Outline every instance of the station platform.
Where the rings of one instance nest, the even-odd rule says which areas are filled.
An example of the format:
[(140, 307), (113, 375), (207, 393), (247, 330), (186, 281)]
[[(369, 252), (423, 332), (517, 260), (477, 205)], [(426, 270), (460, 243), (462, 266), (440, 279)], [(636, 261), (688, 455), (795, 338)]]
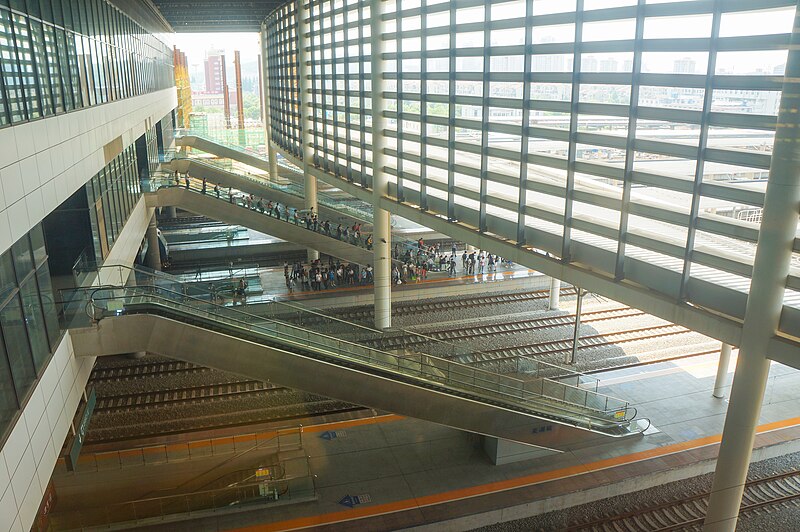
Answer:
[[(303, 428), (303, 449), (314, 477), (316, 498), (293, 504), (244, 507), (233, 513), (223, 511), (182, 522), (147, 522), (147, 530), (180, 531), (233, 530), (250, 532), (272, 530), (465, 530), (552, 511), (699, 475), (713, 470), (728, 402), (711, 396), (718, 357), (710, 355), (598, 373), (601, 391), (630, 401), (653, 425), (646, 435), (617, 440), (607, 439), (567, 453), (533, 450), (522, 460), (495, 466), (483, 451), (488, 439), (439, 425), (389, 414)], [(800, 450), (800, 401), (794, 392), (800, 384), (800, 372), (773, 362), (763, 405), (753, 461)], [(170, 474), (165, 469), (146, 467), (128, 470), (121, 481), (140, 486), (144, 479)], [(90, 476), (75, 476), (72, 496), (79, 500), (80, 484), (92, 484)]]
[[(509, 268), (501, 268), (494, 272), (474, 275), (464, 275), (459, 269), (454, 278), (445, 272), (429, 272), (426, 280), (392, 285), (392, 302), (412, 301), (420, 299), (496, 293), (496, 292), (518, 290), (540, 290), (549, 289), (550, 283), (549, 278), (536, 271), (520, 266), (513, 266)], [(317, 308), (331, 308), (347, 306), (372, 305), (374, 301), (373, 284), (344, 286), (318, 291), (294, 289), (290, 292), (285, 285), (283, 267), (280, 268), (266, 268), (261, 271), (261, 285), (264, 291), (262, 296), (248, 296), (248, 303), (273, 300), (301, 302)]]

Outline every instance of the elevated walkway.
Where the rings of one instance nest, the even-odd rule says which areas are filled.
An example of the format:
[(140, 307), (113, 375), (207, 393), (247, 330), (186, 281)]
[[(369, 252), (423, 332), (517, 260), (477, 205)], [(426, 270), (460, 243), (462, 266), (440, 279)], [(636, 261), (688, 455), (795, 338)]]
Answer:
[[(76, 355), (97, 356), (147, 351), (263, 381), (267, 381), (464, 430), (557, 451), (586, 447), (595, 441), (639, 434), (649, 426), (649, 421), (636, 419), (636, 411), (625, 402), (602, 394), (543, 378), (520, 379), (473, 368), (425, 353), (380, 351), (357, 342), (376, 339), (380, 332), (289, 305), (277, 304), (270, 312), (292, 322), (247, 313), (240, 307), (224, 307), (191, 295), (159, 286), (165, 280), (155, 276), (147, 287), (137, 278), (138, 287), (81, 289), (74, 301), (79, 309), (84, 307), (97, 323), (71, 330)], [(313, 329), (293, 323), (313, 323)]]
[[(189, 175), (196, 178), (208, 180), (211, 189), (216, 182), (225, 188), (229, 187), (257, 197), (264, 197), (284, 205), (301, 210), (305, 209), (303, 188), (295, 183), (287, 182), (280, 184), (270, 180), (267, 176), (248, 175), (238, 171), (230, 171), (210, 160), (187, 158), (175, 158), (162, 166), (166, 169)], [(318, 215), (323, 221), (327, 219), (345, 225), (352, 226), (355, 221), (371, 223), (371, 217), (367, 217), (362, 211), (355, 209), (348, 209), (346, 205), (335, 208), (329, 205), (332, 202), (318, 201)]]
[(279, 219), (249, 208), (245, 205), (240, 204), (241, 200), (228, 196), (227, 191), (220, 191), (219, 197), (209, 189), (204, 195), (199, 189), (173, 186), (159, 188), (157, 192), (147, 194), (148, 207), (157, 207), (176, 206), (191, 212), (204, 215), (227, 223), (239, 225), (307, 247), (335, 257), (362, 265), (373, 264), (373, 251), (306, 228), (302, 223), (296, 225), (283, 218)]
[[(238, 160), (247, 165), (269, 172), (269, 163), (266, 159), (256, 155), (240, 147), (221, 143), (201, 136), (193, 135), (181, 135), (176, 137), (176, 145), (195, 148), (204, 152), (213, 154), (219, 157)], [(292, 172), (289, 168), (282, 166), (283, 170), (287, 173)]]

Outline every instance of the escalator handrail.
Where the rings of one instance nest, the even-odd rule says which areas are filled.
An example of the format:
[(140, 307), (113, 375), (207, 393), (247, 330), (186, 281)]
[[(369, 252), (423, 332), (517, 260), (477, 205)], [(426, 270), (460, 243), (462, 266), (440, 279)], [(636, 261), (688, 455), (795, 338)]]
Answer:
[[(596, 431), (601, 428), (608, 430), (621, 427), (630, 427), (634, 418), (627, 418), (619, 421), (602, 417), (598, 411), (596, 415), (576, 411), (557, 403), (554, 398), (506, 385), (503, 386), (520, 392), (519, 396), (496, 389), (491, 389), (477, 384), (473, 375), (470, 393), (477, 393), (479, 399), (501, 400), (506, 403), (505, 407), (510, 407), (516, 410), (542, 415), (541, 410), (537, 410), (534, 406), (525, 403), (526, 396), (532, 400), (538, 400), (540, 408), (542, 399), (552, 411), (557, 413), (543, 414), (552, 418), (559, 418), (568, 424)], [(352, 345), (358, 351), (367, 351), (377, 353), (384, 357), (397, 360), (397, 369), (394, 371), (408, 378), (409, 374), (400, 372), (400, 364), (402, 357), (388, 353), (383, 352), (357, 344), (267, 318), (258, 318), (265, 323), (273, 323), (278, 326), (301, 331), (306, 337), (289, 334), (289, 339), (277, 337), (277, 331), (269, 331), (272, 335), (266, 335), (257, 329), (263, 329), (260, 325), (212, 312), (206, 311), (211, 317), (211, 321), (242, 329), (284, 344), (291, 343), (307, 351), (312, 343), (318, 345), (317, 349), (330, 347), (330, 342), (315, 342), (311, 339), (312, 335), (330, 340), (338, 347), (345, 345)], [(134, 297), (150, 297), (149, 305), (166, 310), (177, 317), (186, 305), (182, 303), (183, 294), (173, 293), (179, 299), (151, 295), (155, 292), (171, 292), (159, 287), (132, 287), (128, 288), (116, 286), (96, 288), (91, 291), (90, 302), (95, 309), (103, 311), (107, 310), (97, 301), (112, 299), (116, 300)], [(98, 297), (100, 291), (117, 291), (122, 290), (127, 293), (123, 296), (117, 296), (102, 298)], [(467, 375), (471, 374), (482, 374), (498, 377), (496, 374), (464, 366)], [(202, 318), (197, 312), (198, 308), (189, 306), (190, 312), (183, 312), (195, 319)], [(429, 355), (419, 355), (419, 363), (421, 367), (425, 364), (423, 357), (434, 359), (438, 358)], [(254, 317), (233, 309), (225, 308), (226, 312)], [(452, 387), (453, 383), (452, 379), (447, 379), (443, 384), (445, 389)], [(448, 366), (459, 367), (463, 365), (439, 359)], [(484, 382), (498, 384), (496, 379), (483, 379)], [(508, 381), (517, 380), (503, 375), (502, 379)], [(341, 358), (341, 353), (330, 353), (336, 358)], [(140, 292), (134, 296), (130, 296), (129, 291)], [(412, 374), (411, 376), (418, 379), (425, 376)], [(438, 369), (434, 364), (427, 364), (431, 367)], [(455, 384), (470, 384), (456, 381)], [(367, 366), (373, 369), (378, 369), (374, 366)], [(351, 357), (358, 357), (351, 352)], [(369, 361), (374, 361), (371, 356)], [(217, 305), (205, 305), (213, 307)], [(591, 411), (589, 407), (584, 408)], [(632, 408), (628, 407), (626, 412)]]

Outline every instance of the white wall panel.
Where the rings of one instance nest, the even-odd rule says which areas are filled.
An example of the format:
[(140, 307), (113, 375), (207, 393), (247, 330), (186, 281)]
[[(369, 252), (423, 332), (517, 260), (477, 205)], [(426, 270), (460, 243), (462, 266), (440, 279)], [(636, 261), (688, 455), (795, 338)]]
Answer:
[(174, 109), (177, 103), (176, 91), (172, 88), (36, 121), (16, 125), (0, 130), (0, 197), (0, 253), (4, 252), (17, 239), (21, 237), (105, 166), (103, 147), (118, 137), (123, 137), (123, 147), (129, 146), (145, 132), (145, 121), (149, 119), (154, 124)]

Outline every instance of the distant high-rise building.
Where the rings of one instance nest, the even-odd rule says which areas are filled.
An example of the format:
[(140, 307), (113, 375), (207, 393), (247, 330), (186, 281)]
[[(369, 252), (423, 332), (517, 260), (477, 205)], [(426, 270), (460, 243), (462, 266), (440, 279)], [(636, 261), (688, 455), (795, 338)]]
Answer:
[(673, 73), (686, 74), (694, 74), (696, 66), (696, 61), (688, 57), (684, 57), (684, 58), (674, 61), (673, 66)]
[(223, 93), (222, 69), (224, 68), (223, 61), (223, 52), (220, 50), (209, 50), (206, 52), (205, 65), (205, 91), (209, 93)]
[(618, 62), (616, 59), (609, 57), (599, 61), (599, 72), (617, 72), (618, 68)]
[(782, 63), (774, 67), (773, 70), (772, 74), (774, 75), (783, 76), (785, 75), (786, 63)]

